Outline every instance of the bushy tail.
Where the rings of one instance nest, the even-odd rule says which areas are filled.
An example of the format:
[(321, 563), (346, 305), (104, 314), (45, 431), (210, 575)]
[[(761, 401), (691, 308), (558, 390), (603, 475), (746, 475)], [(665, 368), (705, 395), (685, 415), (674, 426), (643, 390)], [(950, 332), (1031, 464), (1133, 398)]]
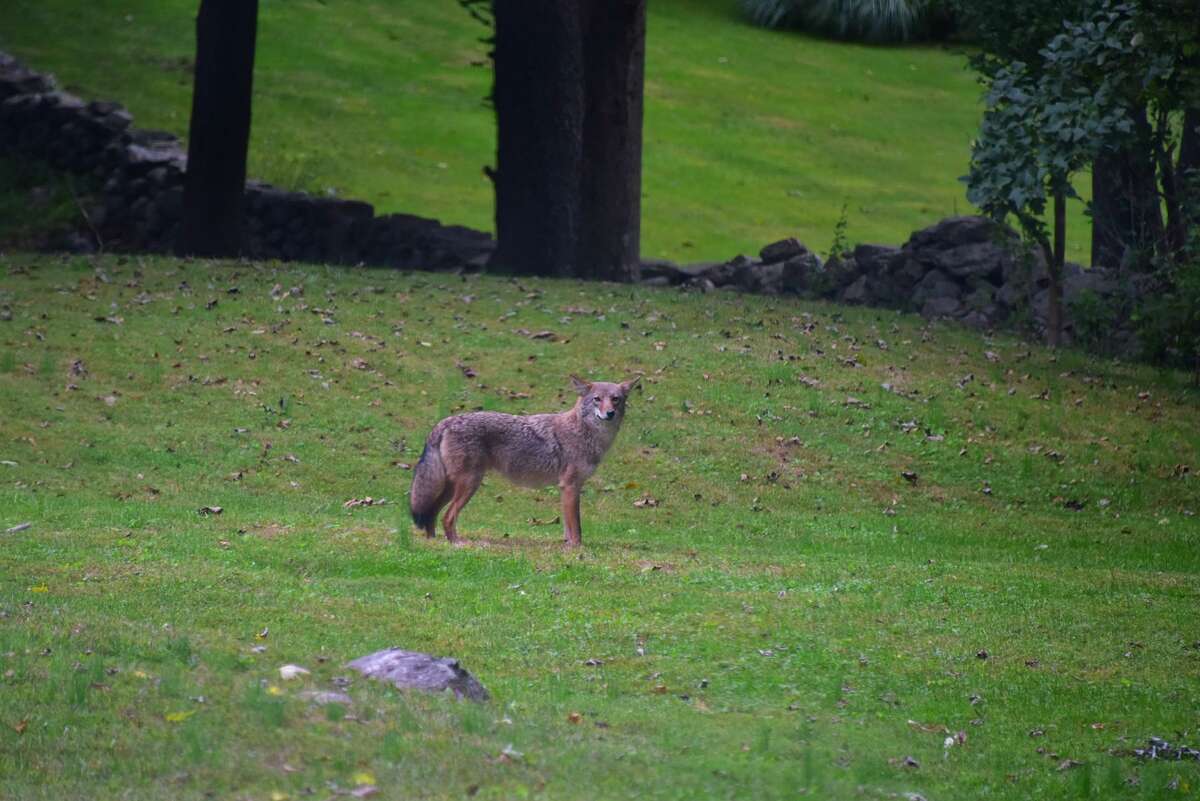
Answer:
[(410, 509), (413, 521), (418, 527), (422, 528), (429, 537), (435, 536), (436, 517), (442, 505), (442, 497), (446, 487), (446, 471), (440, 455), (441, 432), (435, 432), (428, 438), (421, 456), (416, 466), (410, 491)]

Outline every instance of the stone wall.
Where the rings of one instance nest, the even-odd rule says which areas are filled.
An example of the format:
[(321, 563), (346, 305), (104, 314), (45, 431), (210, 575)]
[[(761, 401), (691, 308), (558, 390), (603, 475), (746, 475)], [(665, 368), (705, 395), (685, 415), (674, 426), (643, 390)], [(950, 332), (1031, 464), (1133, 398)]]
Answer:
[[(1045, 259), (1039, 250), (1026, 248), (1016, 231), (980, 216), (950, 217), (917, 232), (902, 246), (860, 244), (849, 253), (824, 260), (793, 238), (766, 245), (756, 258), (740, 255), (727, 262), (679, 266), (665, 261), (642, 263), (643, 283), (710, 291), (719, 289), (774, 294), (788, 294), (854, 305), (866, 305), (918, 313), (929, 319), (948, 319), (982, 330), (1015, 326), (1045, 332), (1050, 282)], [(1112, 271), (1067, 263), (1064, 273), (1064, 340), (1070, 342), (1084, 321), (1074, 319), (1077, 302), (1087, 295), (1120, 317), (1127, 315), (1139, 297), (1152, 289), (1142, 281), (1121, 282)], [(1109, 332), (1110, 348), (1125, 353), (1134, 346), (1132, 335), (1124, 331)]]
[[(798, 296), (890, 308), (958, 322), (983, 330), (1016, 323), (1039, 331), (1045, 325), (1049, 281), (1042, 255), (1025, 249), (1015, 232), (981, 217), (951, 217), (913, 234), (903, 246), (859, 245), (850, 253), (824, 260), (793, 238), (766, 245), (756, 257), (738, 256), (728, 261), (678, 266), (664, 261), (643, 261), (643, 283), (708, 291), (719, 289)], [(37, 73), (0, 52), (0, 152), (41, 159), (63, 170), (93, 176), (102, 190), (90, 213), (90, 238), (110, 250), (168, 252), (174, 243), (182, 209), (186, 151), (173, 134), (134, 128), (131, 114), (115, 102), (88, 102), (56, 89), (53, 77)], [(494, 240), (486, 233), (406, 214), (375, 215), (370, 203), (285, 191), (253, 180), (246, 188), (248, 257), (435, 270), (482, 270), (494, 249)], [(1067, 264), (1064, 289), (1065, 333), (1068, 342), (1078, 326), (1071, 313), (1076, 301), (1088, 294), (1127, 317), (1137, 298), (1152, 288), (1119, 280), (1108, 271)], [(1118, 351), (1130, 350), (1133, 337), (1117, 332)], [(88, 235), (75, 238), (87, 246)]]
[[(90, 244), (112, 250), (170, 252), (176, 237), (182, 210), (186, 149), (171, 133), (134, 128), (132, 115), (118, 103), (87, 101), (57, 89), (53, 77), (30, 70), (14, 58), (0, 52), (0, 153), (43, 160), (62, 170), (93, 177), (101, 191), (88, 211)], [(253, 180), (246, 188), (247, 252), (248, 257), (429, 269), (481, 268), (495, 247), (489, 234), (462, 227), (441, 225), (438, 221), (402, 214), (376, 216), (370, 203), (287, 191)], [(89, 245), (89, 236), (77, 238), (81, 247)]]

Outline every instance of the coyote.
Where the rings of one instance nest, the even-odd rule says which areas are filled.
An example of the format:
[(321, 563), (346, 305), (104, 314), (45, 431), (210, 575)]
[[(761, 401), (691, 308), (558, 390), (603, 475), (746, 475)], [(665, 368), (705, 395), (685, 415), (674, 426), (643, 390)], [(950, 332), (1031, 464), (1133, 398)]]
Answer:
[(582, 485), (595, 471), (617, 435), (625, 413), (626, 400), (631, 389), (640, 381), (640, 376), (621, 383), (587, 382), (573, 375), (569, 378), (579, 397), (572, 409), (563, 412), (522, 416), (491, 412), (475, 412), (445, 418), (432, 429), (414, 473), (410, 494), (410, 507), (414, 523), (430, 537), (436, 536), (436, 516), (443, 506), (447, 507), (442, 523), (448, 541), (457, 542), (456, 518), (479, 487), (487, 471), (495, 470), (516, 484), (535, 488), (557, 483), (560, 488), (565, 542), (572, 547), (581, 545), (579, 502)]

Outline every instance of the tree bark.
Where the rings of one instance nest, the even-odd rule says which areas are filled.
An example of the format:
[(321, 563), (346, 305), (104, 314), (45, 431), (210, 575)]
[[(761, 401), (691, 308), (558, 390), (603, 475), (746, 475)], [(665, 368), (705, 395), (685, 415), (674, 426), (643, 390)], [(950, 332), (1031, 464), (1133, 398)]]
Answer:
[(1093, 164), (1093, 198), (1092, 265), (1124, 270), (1145, 271), (1151, 268), (1153, 255), (1163, 242), (1164, 230), (1151, 141), (1151, 132), (1145, 109), (1134, 110), (1135, 139), (1120, 150), (1104, 152)]
[(584, 277), (624, 281), (640, 279), (640, 216), (646, 0), (584, 0), (584, 54), (585, 106), (583, 132), (580, 221), (577, 270)]
[(182, 224), (176, 248), (181, 255), (216, 256), (237, 256), (242, 249), (243, 205), (250, 127), (258, 0), (202, 0), (196, 22), (196, 58)]
[(580, 207), (580, 166), (584, 109), (582, 39), (579, 0), (495, 0), (494, 99), (497, 122), (497, 167), (494, 175), (497, 248), (490, 263), (509, 272), (547, 275), (574, 275), (576, 268)]
[(1180, 189), (1182, 210), (1186, 227), (1200, 226), (1200, 107), (1190, 107), (1185, 110), (1178, 163), (1177, 173), (1181, 185)]
[(1063, 290), (1062, 283), (1065, 261), (1066, 231), (1066, 199), (1064, 191), (1058, 189), (1054, 194), (1054, 236), (1052, 257), (1049, 261), (1048, 270), (1050, 281), (1048, 290), (1047, 331), (1047, 344), (1051, 347), (1059, 347), (1062, 328), (1062, 300)]

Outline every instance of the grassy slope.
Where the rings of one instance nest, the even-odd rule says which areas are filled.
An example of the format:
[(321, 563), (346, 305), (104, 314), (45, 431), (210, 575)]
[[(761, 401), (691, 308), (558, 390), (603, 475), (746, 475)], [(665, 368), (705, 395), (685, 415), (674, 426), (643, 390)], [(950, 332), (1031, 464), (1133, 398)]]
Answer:
[[(1194, 470), (1200, 461), (1196, 392), (1175, 375), (1045, 350), (888, 313), (723, 294), (702, 298), (637, 288), (289, 266), (0, 257), (0, 299), (15, 319), (0, 323), (0, 531), (27, 520), (32, 528), (0, 537), (0, 799), (294, 798), (371, 781), (385, 798), (518, 798), (873, 797), (915, 791), (927, 798), (1166, 797), (1195, 797), (1200, 771), (1196, 764), (1142, 765), (1104, 753), (1160, 735), (1196, 744), (1200, 543)], [(459, 524), (476, 547), (461, 549), (410, 537), (402, 499), (425, 432), (439, 416), (462, 409), (561, 409), (568, 371), (610, 377), (647, 372), (619, 441), (584, 496), (585, 550), (566, 555), (558, 545), (554, 494), (487, 483)], [(485, 708), (354, 684), (349, 708), (313, 709), (297, 696), (302, 687), (327, 687), (346, 659), (393, 644), (459, 656), (496, 694)], [(966, 732), (966, 742), (943, 753), (944, 732), (918, 730), (909, 721)], [(276, 668), (291, 661), (314, 669), (309, 681), (281, 682)], [(391, 499), (380, 508), (342, 509), (343, 500), (367, 495)], [(270, 299), (273, 284), (304, 287), (302, 298)], [(529, 340), (519, 329), (557, 331), (561, 341)], [(196, 514), (205, 504), (225, 507), (217, 518)], [(635, 508), (646, 492), (661, 504)]]
[[(850, 241), (900, 243), (914, 230), (952, 213), (968, 211), (961, 184), (970, 140), (976, 134), (979, 90), (959, 55), (936, 48), (875, 48), (841, 44), (752, 28), (737, 17), (733, 0), (661, 0), (651, 4), (648, 35), (643, 244), (646, 255), (693, 261), (728, 257), (791, 234), (822, 251), (829, 247), (842, 205), (847, 204)], [(480, 168), (494, 159), (493, 119), (481, 102), (490, 81), (479, 39), (484, 30), (453, 3), (292, 0), (264, 0), (261, 13), (251, 173), (286, 186), (336, 191), (375, 202), (381, 210), (402, 210), (486, 229), (491, 227), (491, 190)], [(59, 75), (66, 86), (89, 97), (120, 98), (142, 125), (187, 133), (194, 0), (132, 0), (83, 4), (69, 0), (8, 0), (0, 6), (0, 45)], [(1078, 204), (1072, 204), (1069, 257), (1086, 262), (1089, 227)]]

